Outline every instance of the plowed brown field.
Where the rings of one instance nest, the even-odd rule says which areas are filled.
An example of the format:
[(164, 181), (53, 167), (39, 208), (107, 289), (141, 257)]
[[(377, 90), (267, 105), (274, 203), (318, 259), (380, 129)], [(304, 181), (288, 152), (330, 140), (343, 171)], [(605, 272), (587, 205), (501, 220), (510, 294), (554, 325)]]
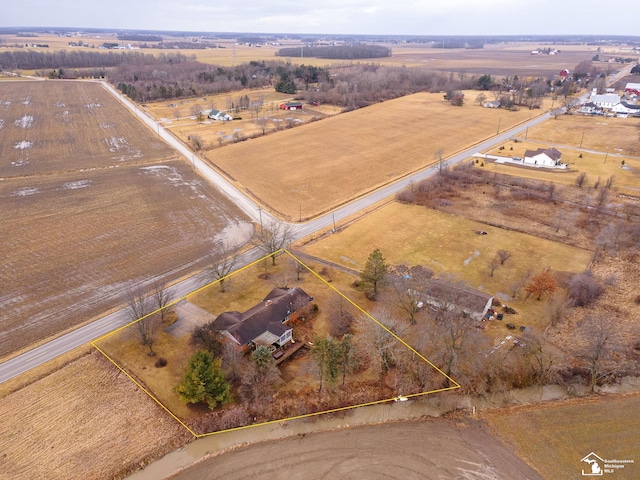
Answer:
[(0, 358), (81, 323), (121, 303), (128, 282), (154, 277), (174, 279), (202, 266), (204, 257), (212, 252), (218, 234), (231, 225), (242, 221), (240, 213), (203, 180), (195, 175), (188, 164), (179, 160), (170, 148), (160, 141), (97, 83), (41, 81), (0, 83), (0, 245)]

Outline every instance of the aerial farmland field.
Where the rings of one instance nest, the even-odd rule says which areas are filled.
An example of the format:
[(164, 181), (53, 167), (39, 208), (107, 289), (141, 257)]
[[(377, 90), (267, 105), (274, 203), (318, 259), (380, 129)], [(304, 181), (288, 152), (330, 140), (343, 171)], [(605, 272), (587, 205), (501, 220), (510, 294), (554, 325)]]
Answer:
[[(539, 115), (540, 110), (524, 110), (508, 112), (482, 108), (470, 101), (462, 107), (455, 107), (443, 100), (442, 94), (418, 93), (305, 125), (272, 135), (210, 151), (206, 154), (207, 158), (247, 191), (278, 214), (289, 220), (306, 219), (327, 211), (370, 191), (434, 163), (436, 152), (441, 149), (445, 158), (494, 135), (499, 127), (501, 131)], [(476, 92), (466, 92), (472, 100)]]
[(0, 242), (3, 246), (0, 273), (0, 358), (87, 321), (98, 314), (120, 305), (128, 283), (157, 278), (173, 280), (203, 266), (205, 258), (212, 253), (221, 233), (232, 229), (249, 233), (252, 229), (236, 208), (194, 173), (188, 165), (112, 97), (96, 82), (0, 82)]

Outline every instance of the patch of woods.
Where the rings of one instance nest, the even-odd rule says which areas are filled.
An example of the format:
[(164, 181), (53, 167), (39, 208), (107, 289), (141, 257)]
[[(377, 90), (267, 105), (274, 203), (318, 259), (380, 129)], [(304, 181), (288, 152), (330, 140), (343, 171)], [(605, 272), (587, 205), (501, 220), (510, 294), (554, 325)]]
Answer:
[(282, 57), (311, 57), (331, 59), (341, 59), (350, 60), (361, 59), (390, 57), (392, 53), (391, 49), (385, 46), (360, 43), (349, 45), (313, 46), (289, 47), (279, 49), (276, 55)]

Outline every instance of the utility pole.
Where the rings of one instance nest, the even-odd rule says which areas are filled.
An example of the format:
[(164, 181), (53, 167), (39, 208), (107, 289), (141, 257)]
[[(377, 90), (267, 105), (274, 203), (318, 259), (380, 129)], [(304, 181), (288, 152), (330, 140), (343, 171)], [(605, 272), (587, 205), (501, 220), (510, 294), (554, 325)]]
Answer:
[(610, 145), (611, 144), (608, 144), (607, 149), (604, 160), (604, 164), (606, 164), (607, 159), (609, 151)]
[(497, 135), (499, 134), (500, 128), (501, 118), (499, 118), (497, 130)]
[(583, 131), (580, 144), (579, 149), (581, 149), (583, 144), (583, 140), (585, 135), (585, 131), (583, 129)]

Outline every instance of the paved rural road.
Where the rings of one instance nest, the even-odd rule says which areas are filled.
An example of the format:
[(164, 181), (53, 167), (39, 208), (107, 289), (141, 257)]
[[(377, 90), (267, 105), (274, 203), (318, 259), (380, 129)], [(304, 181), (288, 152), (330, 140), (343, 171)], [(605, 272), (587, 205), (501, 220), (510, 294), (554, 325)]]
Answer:
[[(0, 383), (5, 382), (31, 369), (120, 327), (131, 321), (128, 312), (123, 308), (82, 327), (4, 362), (0, 364)], [(104, 87), (163, 139), (185, 157), (201, 175), (208, 179), (211, 184), (222, 192), (255, 222), (261, 221), (268, 222), (274, 219), (268, 212), (259, 210), (258, 205), (240, 191), (161, 126), (143, 110), (123, 96), (111, 86), (102, 81)], [(434, 165), (394, 182), (335, 209), (334, 211), (302, 224), (292, 224), (294, 240), (300, 239), (320, 230), (330, 228), (333, 224), (399, 192), (413, 183), (434, 175), (439, 167)], [(548, 119), (551, 114), (545, 113), (514, 128), (504, 131), (489, 139), (446, 159), (447, 166), (454, 165), (470, 157), (475, 153), (488, 149), (507, 140)], [(179, 299), (209, 282), (204, 274), (198, 274), (172, 286), (169, 291), (174, 299)], [(257, 249), (251, 249), (240, 258), (239, 267), (258, 259), (261, 254)]]

